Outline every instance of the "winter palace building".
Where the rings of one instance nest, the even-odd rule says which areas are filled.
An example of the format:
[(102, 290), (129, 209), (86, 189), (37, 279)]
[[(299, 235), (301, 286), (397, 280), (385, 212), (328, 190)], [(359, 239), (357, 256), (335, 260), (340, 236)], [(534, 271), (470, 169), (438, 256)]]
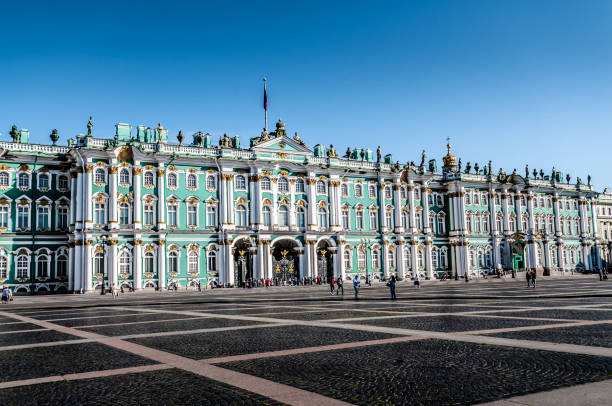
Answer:
[(177, 143), (168, 143), (167, 131), (160, 125), (155, 128), (117, 124), (113, 139), (94, 138), (90, 119), (87, 133), (59, 147), (57, 130), (51, 133), (52, 145), (29, 144), (29, 132), (14, 126), (10, 133), (14, 142), (0, 142), (0, 280), (17, 292), (88, 292), (104, 286), (123, 286), (138, 289), (215, 283), (236, 287), (253, 278), (288, 279), (292, 277), (362, 277), (385, 278), (392, 274), (405, 279), (417, 272), (424, 277), (476, 275), (502, 269), (507, 271), (534, 268), (545, 274), (602, 267), (601, 249), (606, 247), (599, 237), (597, 197), (590, 186), (553, 170), (551, 174), (525, 169), (525, 175), (492, 171), (491, 164), (462, 167), (461, 160), (452, 155), (450, 144), (440, 166), (432, 159), (400, 165), (379, 150), (349, 149), (341, 158), (332, 146), (316, 145), (310, 149), (298, 135), (288, 136), (280, 119), (273, 131), (251, 139), (246, 149), (237, 137), (224, 136), (213, 146), (210, 134), (197, 133), (187, 141), (180, 131)]

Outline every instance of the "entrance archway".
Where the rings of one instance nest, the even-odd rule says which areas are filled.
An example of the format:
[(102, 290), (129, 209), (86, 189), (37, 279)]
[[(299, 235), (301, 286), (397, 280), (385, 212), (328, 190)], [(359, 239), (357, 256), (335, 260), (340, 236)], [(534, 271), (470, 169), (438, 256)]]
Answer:
[(330, 243), (326, 240), (321, 240), (317, 245), (316, 251), (317, 263), (317, 274), (322, 278), (329, 282), (330, 280), (334, 278), (333, 256), (330, 248), (332, 247)]
[(234, 286), (239, 287), (246, 287), (246, 284), (252, 283), (253, 277), (253, 260), (250, 249), (251, 245), (249, 239), (241, 239), (235, 243), (233, 252), (234, 258)]
[(522, 241), (515, 241), (511, 244), (512, 264), (512, 268), (514, 271), (525, 270), (525, 243)]
[(272, 276), (277, 282), (290, 281), (294, 277), (296, 281), (300, 277), (299, 272), (299, 245), (296, 241), (289, 239), (281, 239), (274, 242), (271, 250), (272, 260)]

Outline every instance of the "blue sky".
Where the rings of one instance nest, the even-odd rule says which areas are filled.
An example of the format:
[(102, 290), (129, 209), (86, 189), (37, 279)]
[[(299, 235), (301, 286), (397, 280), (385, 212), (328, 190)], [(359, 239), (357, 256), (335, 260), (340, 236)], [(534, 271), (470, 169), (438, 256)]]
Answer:
[(612, 91), (612, 2), (608, 1), (455, 1), (347, 2), (193, 2), (78, 2), (37, 3), (3, 2), (0, 6), (0, 79), (0, 140), (7, 140), (11, 124), (31, 130), (33, 142), (48, 142), (51, 129), (58, 128), (62, 143), (84, 130), (89, 114), (94, 116), (94, 136), (113, 137), (115, 122), (156, 126), (160, 121), (173, 139), (180, 128), (187, 135), (199, 130), (216, 134), (240, 135), (244, 142), (259, 134), (263, 125), (262, 76), (268, 76), (269, 118), (271, 125), (281, 116), (291, 134), (296, 130), (309, 145), (333, 143), (342, 154), (348, 146), (376, 148), (377, 144), (400, 161), (420, 160), (421, 150), (439, 160), (445, 152), (445, 137), (451, 137), (454, 152), (465, 162), (493, 163), (494, 168), (523, 171), (525, 164), (549, 172), (553, 165), (560, 171), (585, 178), (590, 173), (597, 189), (612, 185), (609, 174)]

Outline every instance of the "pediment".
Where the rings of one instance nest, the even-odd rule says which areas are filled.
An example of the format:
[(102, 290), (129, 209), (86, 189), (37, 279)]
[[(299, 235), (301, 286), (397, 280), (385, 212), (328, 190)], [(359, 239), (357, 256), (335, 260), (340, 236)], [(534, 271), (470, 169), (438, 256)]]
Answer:
[(257, 151), (263, 151), (286, 152), (293, 153), (312, 154), (311, 150), (305, 146), (290, 138), (285, 136), (278, 136), (270, 139), (259, 143), (250, 149)]

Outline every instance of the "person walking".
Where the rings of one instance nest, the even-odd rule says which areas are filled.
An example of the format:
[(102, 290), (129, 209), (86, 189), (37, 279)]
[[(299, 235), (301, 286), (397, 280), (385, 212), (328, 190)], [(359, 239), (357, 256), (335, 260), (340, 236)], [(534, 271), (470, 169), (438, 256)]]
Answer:
[(340, 275), (337, 280), (337, 286), (336, 295), (338, 295), (340, 291), (341, 289), (342, 291), (342, 295), (344, 294), (343, 285), (342, 277)]
[(414, 280), (414, 284), (416, 288), (420, 288), (420, 285), (418, 272), (416, 272), (413, 279)]
[(531, 280), (531, 272), (528, 270), (526, 270), (526, 276), (527, 286), (528, 288), (532, 286), (530, 286)]
[(2, 288), (1, 299), (1, 303), (4, 304), (8, 304), (9, 296), (9, 292), (8, 294), (9, 289), (5, 286)]
[(395, 275), (392, 275), (387, 285), (390, 289), (391, 296), (391, 300), (395, 300), (397, 299), (396, 294), (396, 280)]
[(330, 288), (330, 294), (333, 295), (334, 293), (334, 278), (332, 277), (329, 282)]
[(353, 279), (353, 284), (355, 297), (355, 301), (356, 300), (360, 299), (358, 297), (360, 285), (360, 282), (357, 276), (356, 275)]
[(536, 288), (536, 281), (537, 273), (535, 269), (534, 268), (531, 272), (531, 277), (532, 287), (535, 288)]

